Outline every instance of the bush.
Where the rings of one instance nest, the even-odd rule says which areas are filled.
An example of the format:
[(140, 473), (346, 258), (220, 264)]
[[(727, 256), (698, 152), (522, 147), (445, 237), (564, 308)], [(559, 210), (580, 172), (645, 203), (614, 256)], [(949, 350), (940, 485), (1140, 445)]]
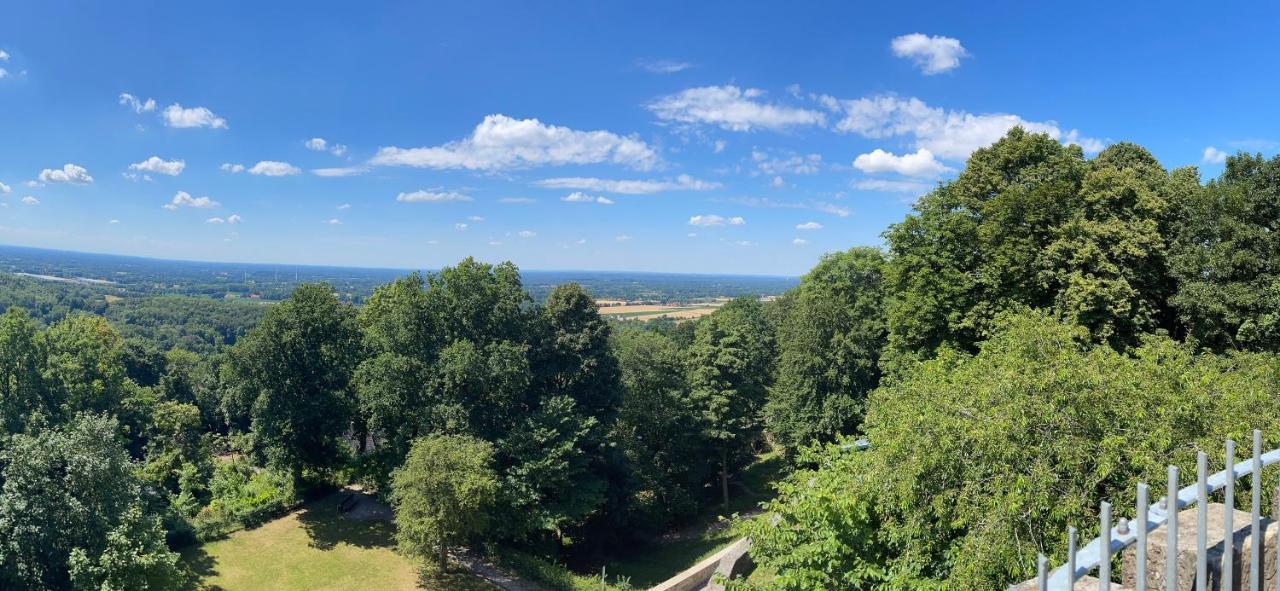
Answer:
[(209, 484), (212, 500), (193, 518), (193, 526), (200, 540), (212, 539), (242, 528), (260, 524), (284, 512), (299, 501), (290, 476), (278, 471), (257, 468), (240, 458), (231, 461), (219, 463)]

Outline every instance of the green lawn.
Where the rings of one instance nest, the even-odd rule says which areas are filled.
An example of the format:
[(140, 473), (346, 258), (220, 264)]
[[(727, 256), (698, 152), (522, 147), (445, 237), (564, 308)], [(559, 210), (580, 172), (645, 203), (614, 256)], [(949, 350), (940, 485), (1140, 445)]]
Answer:
[(253, 529), (237, 532), (224, 539), (191, 548), (183, 552), (184, 561), (201, 577), (202, 588), (207, 591), (304, 590), (334, 591), (356, 589), (399, 591), (422, 589), (430, 591), (492, 591), (496, 588), (468, 574), (454, 574), (444, 579), (420, 579), (414, 563), (394, 552), (393, 525), (384, 521), (353, 521), (340, 517), (335, 510), (340, 497), (336, 494), (309, 503), (297, 511)]

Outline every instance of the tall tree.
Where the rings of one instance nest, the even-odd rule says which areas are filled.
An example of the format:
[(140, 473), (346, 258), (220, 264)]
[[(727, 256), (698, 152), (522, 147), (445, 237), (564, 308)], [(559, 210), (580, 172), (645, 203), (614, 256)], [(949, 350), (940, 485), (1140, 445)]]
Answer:
[(44, 335), (47, 355), (43, 378), (59, 408), (62, 417), (68, 418), (81, 411), (98, 412), (116, 412), (127, 395), (125, 368), (123, 362), (122, 340), (113, 327), (102, 317), (83, 314), (73, 314), (47, 330)]
[(493, 449), (489, 443), (466, 436), (432, 435), (415, 440), (403, 466), (394, 472), (391, 498), (395, 513), (397, 528), (396, 537), (401, 550), (424, 560), (434, 555), (441, 573), (447, 571), (449, 547), (486, 532), (490, 525), (490, 511), (494, 503), (498, 488), (498, 481), (493, 468)]
[(350, 380), (359, 359), (359, 334), (353, 307), (339, 301), (330, 286), (323, 284), (307, 284), (297, 288), (289, 299), (271, 308), (258, 326), (229, 352), (229, 375), (239, 407), (248, 411), (255, 447), (264, 453), (269, 462), (287, 470), (297, 479), (305, 468), (328, 469), (343, 457), (339, 450), (339, 438), (349, 429), (354, 403)]
[(753, 444), (759, 439), (762, 430), (761, 409), (765, 401), (774, 362), (774, 341), (760, 301), (749, 297), (738, 297), (699, 322), (687, 358), (691, 402), (700, 413), (702, 434), (710, 443), (718, 459), (722, 501), (727, 511), (729, 503), (729, 479), (731, 474), (750, 461)]
[(20, 590), (122, 589), (168, 590), (184, 588), (186, 582), (175, 555), (166, 548), (164, 533), (157, 518), (146, 513), (140, 487), (128, 454), (120, 442), (116, 420), (103, 416), (81, 415), (65, 426), (44, 431), (36, 435), (13, 435), (0, 457), (0, 588)]
[(37, 413), (48, 419), (56, 409), (51, 408), (48, 394), (42, 374), (45, 356), (40, 343), (40, 335), (37, 326), (24, 310), (10, 307), (0, 318), (0, 428), (4, 432), (13, 433), (22, 432)]
[(820, 441), (827, 442), (858, 427), (865, 412), (866, 397), (879, 383), (879, 357), (886, 340), (882, 280), (885, 258), (879, 250), (867, 246), (824, 256), (815, 268), (806, 275), (790, 297), (778, 330), (779, 363), (776, 382), (771, 389), (765, 411), (769, 433), (791, 452), (802, 446)]

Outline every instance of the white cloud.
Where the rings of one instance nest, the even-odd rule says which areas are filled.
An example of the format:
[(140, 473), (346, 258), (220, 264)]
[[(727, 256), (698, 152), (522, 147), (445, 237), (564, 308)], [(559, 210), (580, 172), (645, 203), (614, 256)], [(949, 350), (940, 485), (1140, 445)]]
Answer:
[(598, 203), (604, 205), (611, 205), (615, 202), (605, 197), (601, 196), (594, 196), (581, 192), (574, 192), (561, 198), (561, 200), (566, 202), (587, 203)]
[(724, 140), (716, 140), (713, 144), (713, 152), (718, 154), (722, 152), (727, 146), (727, 142)]
[(455, 226), (455, 230), (461, 231), (465, 231), (468, 227), (468, 224), (464, 223), (455, 223), (454, 228)]
[(1213, 146), (1205, 147), (1202, 158), (1204, 162), (1212, 164), (1223, 164), (1228, 155), (1225, 151), (1220, 150)]
[(528, 230), (522, 230), (517, 233), (517, 235), (522, 238), (532, 238), (537, 236), (536, 232)]
[(506, 197), (498, 199), (498, 203), (507, 204), (531, 204), (536, 203), (536, 200), (528, 197)]
[(11, 193), (12, 190), (10, 186), (7, 185), (2, 182), (0, 182), (0, 193), (6, 194)]
[(714, 125), (730, 131), (749, 131), (757, 129), (780, 130), (795, 126), (822, 125), (825, 120), (824, 114), (818, 111), (758, 101), (764, 94), (763, 90), (726, 85), (691, 88), (672, 95), (661, 97), (647, 106), (659, 119), (692, 125), (701, 124)]
[(785, 186), (785, 180), (780, 176), (774, 176), (771, 182), (771, 186), (777, 188), (781, 188)]
[(925, 193), (931, 190), (935, 186), (928, 183), (914, 181), (900, 180), (870, 179), (863, 179), (852, 182), (851, 186), (856, 189), (869, 191), (907, 193), (914, 193), (918, 194)]
[(368, 172), (369, 168), (365, 166), (352, 166), (350, 167), (336, 167), (311, 169), (311, 173), (317, 176), (326, 177), (341, 177), (362, 175)]
[(60, 169), (45, 169), (40, 173), (38, 177), (41, 182), (50, 183), (88, 184), (93, 182), (93, 177), (89, 175), (85, 168), (75, 164), (67, 163)]
[(152, 156), (141, 162), (130, 164), (128, 168), (132, 171), (145, 172), (175, 176), (179, 175), (185, 168), (185, 161), (181, 160), (172, 160), (166, 161), (156, 156)]
[(327, 220), (324, 223), (328, 225), (340, 225), (343, 223), (337, 218), (331, 218)]
[(325, 139), (317, 137), (305, 141), (304, 146), (310, 150), (319, 151), (325, 151), (327, 147), (327, 143)]
[(497, 170), (549, 165), (611, 163), (646, 170), (658, 164), (660, 160), (655, 150), (635, 137), (625, 137), (606, 131), (581, 131), (559, 126), (544, 124), (536, 119), (519, 120), (500, 114), (486, 116), (467, 138), (438, 146), (414, 148), (384, 147), (370, 160), (370, 164), (444, 169)]
[(241, 173), (246, 169), (244, 165), (236, 163), (223, 163), (219, 168), (223, 171), (235, 174)]
[(586, 177), (562, 177), (539, 180), (534, 184), (546, 188), (575, 189), (627, 194), (647, 194), (677, 190), (705, 191), (721, 188), (721, 183), (704, 181), (682, 174), (672, 180), (617, 180)]
[(842, 133), (853, 133), (867, 138), (913, 137), (916, 149), (924, 148), (939, 158), (959, 160), (967, 158), (974, 150), (992, 144), (1014, 126), (1020, 126), (1030, 132), (1044, 133), (1059, 141), (1078, 144), (1088, 153), (1095, 153), (1103, 147), (1103, 141), (1091, 138), (1081, 137), (1077, 130), (1064, 130), (1054, 121), (1039, 122), (1026, 120), (1016, 115), (999, 113), (977, 114), (931, 107), (917, 98), (900, 98), (889, 94), (851, 100), (843, 100), (828, 96), (818, 98), (828, 109), (842, 114), (843, 118), (836, 123), (835, 130)]
[(795, 209), (808, 209), (843, 217), (847, 217), (850, 213), (849, 208), (832, 203), (817, 201), (796, 202), (780, 201), (766, 197), (739, 197), (726, 200), (739, 205), (751, 207)]
[(0, 61), (8, 61), (10, 58), (10, 54), (3, 50), (0, 50)]
[(632, 237), (629, 235), (622, 234), (624, 235), (616, 235), (615, 240), (620, 242), (624, 242), (632, 240)]
[(154, 99), (150, 98), (143, 100), (129, 93), (121, 93), (118, 98), (118, 104), (131, 107), (137, 113), (149, 112), (155, 110), (157, 105)]
[(226, 220), (228, 224), (238, 224), (242, 222), (242, 218), (237, 214), (233, 214), (228, 216)]
[(113, 225), (117, 225), (121, 223), (120, 220), (116, 219), (112, 219), (108, 221), (108, 224)]
[(692, 63), (670, 60), (638, 60), (637, 63), (641, 68), (652, 73), (667, 74), (679, 72), (693, 67)]
[(39, 205), (40, 201), (36, 197), (28, 195), (22, 198), (21, 202), (26, 205), (31, 206)]
[(823, 225), (815, 221), (811, 221), (796, 225), (795, 228), (799, 230), (807, 230), (805, 231), (822, 229)]
[(466, 218), (470, 221), (480, 223), (478, 222), (483, 222), (485, 218), (481, 216), (475, 215), (471, 215), (473, 216), (469, 216)]
[(336, 156), (341, 156), (345, 155), (348, 149), (346, 145), (342, 144), (334, 144), (329, 148), (330, 153)]
[(174, 103), (165, 109), (162, 114), (166, 126), (177, 128), (200, 128), (204, 127), (215, 128), (227, 128), (227, 123), (225, 119), (216, 115), (206, 107), (183, 108), (180, 104)]
[(347, 203), (337, 205), (336, 209), (342, 211), (348, 210), (351, 208), (351, 204)]
[(9, 72), (4, 68), (0, 67), (0, 80), (9, 76)]
[(211, 217), (206, 220), (206, 223), (215, 224), (222, 224), (226, 221), (220, 217)]
[(920, 148), (917, 152), (899, 156), (881, 149), (876, 149), (871, 152), (857, 156), (853, 162), (854, 167), (864, 172), (873, 174), (890, 172), (908, 176), (924, 178), (933, 178), (953, 170), (938, 161), (928, 149)]
[(178, 191), (174, 196), (170, 203), (164, 205), (164, 209), (175, 210), (181, 207), (199, 208), (206, 209), (219, 207), (220, 203), (206, 196), (197, 197), (193, 197), (188, 193), (184, 191)]
[(813, 174), (821, 171), (822, 157), (818, 154), (810, 154), (802, 156), (797, 154), (781, 157), (771, 156), (763, 150), (753, 149), (751, 157), (760, 174), (775, 175), (784, 174)]
[(473, 200), (470, 196), (455, 192), (443, 191), (434, 191), (421, 190), (408, 193), (401, 192), (397, 197), (395, 201), (402, 202), (469, 202)]
[(296, 175), (300, 173), (300, 169), (286, 162), (264, 160), (257, 163), (252, 167), (248, 169), (249, 173), (254, 175), (269, 176), (274, 177)]
[(728, 218), (713, 214), (707, 214), (703, 215), (697, 215), (690, 217), (688, 223), (691, 225), (708, 227), (712, 226), (735, 225), (743, 225), (746, 223), (744, 218), (736, 216)]
[(960, 59), (969, 55), (958, 39), (941, 36), (929, 36), (917, 33), (895, 37), (891, 43), (891, 49), (896, 56), (909, 59), (926, 75), (932, 75), (952, 70), (960, 65)]
[(801, 238), (796, 238), (792, 240), (793, 245), (801, 246), (809, 244), (808, 240)]
[(823, 213), (827, 213), (841, 217), (847, 217), (850, 213), (849, 209), (846, 207), (834, 204), (822, 202), (817, 202), (812, 205), (812, 208)]

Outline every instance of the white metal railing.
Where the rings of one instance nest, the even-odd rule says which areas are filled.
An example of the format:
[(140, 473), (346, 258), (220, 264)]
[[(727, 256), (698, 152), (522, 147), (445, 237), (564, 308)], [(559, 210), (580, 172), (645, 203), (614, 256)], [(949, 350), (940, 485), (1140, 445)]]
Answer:
[[(1149, 506), (1149, 491), (1146, 483), (1137, 484), (1136, 517), (1132, 522), (1122, 518), (1112, 526), (1112, 506), (1105, 501), (1100, 504), (1100, 536), (1077, 549), (1077, 529), (1069, 527), (1067, 562), (1050, 571), (1047, 557), (1042, 554), (1038, 557), (1038, 571), (1035, 588), (1041, 591), (1072, 591), (1077, 580), (1097, 570), (1099, 591), (1109, 591), (1111, 584), (1111, 565), (1113, 555), (1136, 543), (1136, 591), (1147, 591), (1147, 538), (1150, 531), (1167, 525), (1165, 557), (1165, 591), (1178, 591), (1178, 511), (1194, 504), (1198, 509), (1196, 517), (1196, 539), (1195, 590), (1209, 591), (1207, 549), (1208, 496), (1221, 490), (1224, 494), (1223, 545), (1220, 589), (1234, 589), (1234, 508), (1235, 480), (1251, 475), (1251, 508), (1249, 591), (1262, 591), (1263, 577), (1262, 569), (1261, 482), (1262, 468), (1280, 462), (1280, 448), (1263, 454), (1261, 431), (1254, 430), (1252, 457), (1239, 463), (1235, 462), (1235, 443), (1229, 439), (1225, 444), (1225, 466), (1231, 467), (1212, 475), (1207, 474), (1207, 455), (1200, 451), (1197, 458), (1197, 483), (1180, 488), (1177, 466), (1168, 466), (1167, 495)], [(1280, 565), (1280, 543), (1275, 552)], [(1277, 577), (1277, 591), (1280, 591), (1280, 577)], [(1168, 499), (1174, 499), (1170, 508)]]

